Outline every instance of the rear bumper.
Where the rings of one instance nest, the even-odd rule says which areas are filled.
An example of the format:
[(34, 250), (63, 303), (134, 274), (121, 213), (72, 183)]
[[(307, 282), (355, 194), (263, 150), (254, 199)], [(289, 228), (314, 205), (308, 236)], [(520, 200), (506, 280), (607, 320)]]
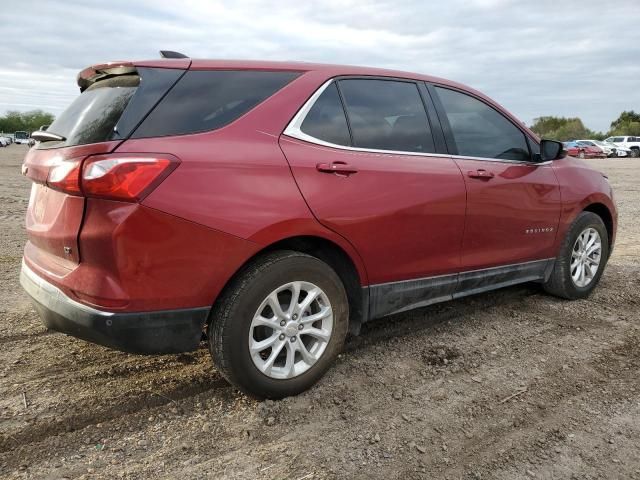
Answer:
[(23, 262), (20, 280), (22, 286), (32, 299), (35, 307), (47, 328), (95, 343), (127, 352), (148, 354), (175, 353), (196, 350), (202, 336), (202, 331), (210, 311), (209, 307), (130, 313), (117, 313), (98, 310), (75, 301), (64, 294), (60, 289), (38, 276)]

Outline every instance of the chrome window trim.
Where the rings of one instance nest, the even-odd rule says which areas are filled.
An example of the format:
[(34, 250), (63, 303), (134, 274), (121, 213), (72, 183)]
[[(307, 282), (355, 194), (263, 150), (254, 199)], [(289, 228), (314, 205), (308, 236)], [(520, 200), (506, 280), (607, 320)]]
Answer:
[(453, 155), (446, 153), (427, 153), (404, 151), (386, 150), (355, 147), (336, 144), (322, 140), (307, 134), (301, 130), (301, 126), (310, 110), (323, 92), (337, 79), (331, 78), (321, 85), (305, 103), (288, 124), (283, 133), (286, 136), (321, 146), (348, 151), (364, 153), (370, 153), (388, 155), (398, 155), (442, 158), (446, 157), (462, 159), (496, 162), (537, 166), (546, 166), (551, 164), (551, 161), (542, 162), (524, 161), (508, 159), (498, 159), (494, 158)]
[(327, 88), (334, 82), (334, 78), (331, 78), (319, 87), (296, 114), (286, 127), (283, 133), (284, 134), (294, 138), (330, 147), (350, 148), (352, 147), (342, 146), (328, 142), (322, 140), (304, 133), (301, 129), (302, 124), (310, 110), (318, 99)]

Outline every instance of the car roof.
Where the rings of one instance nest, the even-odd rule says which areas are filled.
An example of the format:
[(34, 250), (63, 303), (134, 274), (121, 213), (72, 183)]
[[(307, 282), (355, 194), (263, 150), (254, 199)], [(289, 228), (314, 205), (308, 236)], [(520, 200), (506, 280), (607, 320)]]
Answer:
[(195, 70), (222, 70), (226, 69), (247, 70), (291, 71), (302, 72), (323, 72), (327, 78), (343, 75), (360, 75), (403, 78), (429, 82), (456, 87), (466, 90), (485, 98), (485, 95), (466, 85), (440, 77), (407, 71), (361, 66), (318, 63), (295, 61), (275, 61), (224, 59), (186, 59), (162, 58), (160, 59), (129, 61), (117, 61), (95, 64), (86, 68), (79, 73), (78, 78), (87, 78), (102, 70), (109, 69), (115, 69), (121, 66), (149, 67), (162, 68), (177, 68)]
[(193, 59), (191, 65), (190, 69), (220, 69), (227, 68), (250, 69), (280, 70), (309, 72), (307, 71), (325, 72), (328, 76), (347, 75), (368, 75), (404, 78), (450, 84), (456, 83), (442, 78), (413, 72), (364, 66), (317, 63), (297, 61), (269, 61), (247, 60), (219, 60)]
[(78, 84), (82, 87), (82, 83), (105, 70), (132, 67), (173, 68), (196, 70), (223, 70), (227, 69), (311, 72), (317, 72), (326, 79), (344, 75), (359, 75), (400, 78), (427, 82), (460, 89), (479, 97), (505, 114), (518, 124), (532, 137), (539, 140), (539, 137), (514, 115), (491, 98), (481, 92), (461, 83), (435, 76), (406, 71), (363, 66), (345, 65), (292, 61), (239, 60), (235, 59), (201, 59), (179, 58), (162, 58), (158, 59), (133, 61), (120, 61), (97, 64), (86, 68), (78, 74)]

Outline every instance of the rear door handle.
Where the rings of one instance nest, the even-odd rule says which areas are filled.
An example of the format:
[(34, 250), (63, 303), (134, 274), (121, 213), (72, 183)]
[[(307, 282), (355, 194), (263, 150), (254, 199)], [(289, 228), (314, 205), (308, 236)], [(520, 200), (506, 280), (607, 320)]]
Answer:
[(493, 178), (494, 176), (493, 172), (488, 171), (483, 169), (477, 169), (479, 170), (472, 171), (468, 171), (468, 176), (472, 178), (487, 179), (487, 180)]
[(344, 175), (348, 175), (357, 173), (358, 169), (353, 166), (343, 162), (336, 161), (330, 164), (326, 163), (317, 163), (316, 168), (319, 172), (326, 173), (332, 173)]

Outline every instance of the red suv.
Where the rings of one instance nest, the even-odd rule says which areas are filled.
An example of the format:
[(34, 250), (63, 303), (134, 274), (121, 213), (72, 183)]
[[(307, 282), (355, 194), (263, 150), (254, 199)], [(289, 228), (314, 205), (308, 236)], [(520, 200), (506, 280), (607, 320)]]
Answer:
[(356, 334), (364, 321), (521, 282), (540, 282), (547, 292), (569, 299), (586, 297), (598, 283), (614, 243), (618, 215), (607, 178), (578, 159), (566, 157), (560, 143), (539, 139), (511, 114), (479, 92), (453, 82), (419, 74), (358, 67), (291, 63), (173, 59), (95, 65), (78, 74), (81, 94), (47, 130), (33, 134), (40, 142), (28, 152), (22, 170), (33, 182), (26, 222), (28, 235), (20, 279), (48, 328), (121, 350), (148, 354), (192, 351), (205, 338), (219, 371), (241, 390), (255, 396), (277, 398), (301, 392), (319, 379), (339, 353), (348, 332)]

